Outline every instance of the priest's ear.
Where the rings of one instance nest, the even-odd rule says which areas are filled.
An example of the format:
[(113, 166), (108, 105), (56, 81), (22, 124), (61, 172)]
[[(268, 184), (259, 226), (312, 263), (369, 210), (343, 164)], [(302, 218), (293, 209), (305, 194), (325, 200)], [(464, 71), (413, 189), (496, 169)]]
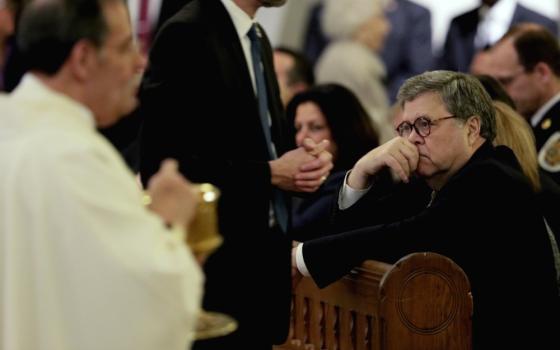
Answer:
[(80, 81), (84, 81), (90, 79), (95, 72), (94, 71), (97, 64), (100, 58), (99, 48), (94, 45), (90, 40), (82, 39), (75, 44), (72, 49), (65, 64), (73, 77)]

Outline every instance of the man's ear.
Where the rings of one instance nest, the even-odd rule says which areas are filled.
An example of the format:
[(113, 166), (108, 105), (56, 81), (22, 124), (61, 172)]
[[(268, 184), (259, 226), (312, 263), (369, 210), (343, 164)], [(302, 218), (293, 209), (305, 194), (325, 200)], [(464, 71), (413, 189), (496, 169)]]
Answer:
[(473, 145), (480, 135), (481, 125), (481, 119), (479, 116), (475, 115), (469, 118), (466, 123), (468, 136), (469, 145)]
[(81, 81), (85, 80), (90, 79), (91, 74), (93, 74), (92, 70), (97, 59), (98, 52), (94, 45), (90, 42), (86, 40), (79, 40), (73, 47), (67, 61), (68, 66), (71, 73), (75, 78)]
[(535, 65), (533, 72), (538, 76), (539, 81), (543, 83), (547, 83), (554, 79), (554, 74), (550, 66), (544, 62), (540, 62)]

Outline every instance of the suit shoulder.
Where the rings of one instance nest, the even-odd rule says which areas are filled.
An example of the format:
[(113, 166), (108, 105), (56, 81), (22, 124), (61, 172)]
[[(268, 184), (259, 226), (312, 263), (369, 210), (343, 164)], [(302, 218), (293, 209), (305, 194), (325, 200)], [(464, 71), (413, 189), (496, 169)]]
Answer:
[(461, 27), (477, 25), (478, 23), (478, 8), (476, 8), (469, 11), (463, 13), (455, 17), (451, 20), (451, 25), (455, 25)]
[(162, 26), (161, 30), (171, 30), (168, 28), (195, 27), (202, 27), (205, 23), (205, 16), (199, 1), (193, 0), (188, 3), (166, 21)]
[(408, 13), (411, 17), (416, 18), (420, 18), (425, 19), (426, 17), (431, 18), (431, 11), (427, 8), (419, 4), (406, 0), (405, 0), (401, 2), (401, 3), (406, 13)]
[(543, 25), (550, 30), (556, 35), (557, 26), (556, 22), (552, 19), (543, 14), (539, 13), (528, 8), (518, 3), (516, 9), (516, 14), (513, 15), (516, 19), (516, 23), (525, 22), (531, 22)]
[(516, 164), (510, 164), (502, 160), (490, 158), (476, 163), (477, 164), (468, 168), (463, 175), (466, 181), (471, 185), (470, 187), (479, 189), (481, 192), (499, 194), (497, 197), (510, 197), (516, 195), (521, 197), (532, 195), (532, 190), (528, 181)]

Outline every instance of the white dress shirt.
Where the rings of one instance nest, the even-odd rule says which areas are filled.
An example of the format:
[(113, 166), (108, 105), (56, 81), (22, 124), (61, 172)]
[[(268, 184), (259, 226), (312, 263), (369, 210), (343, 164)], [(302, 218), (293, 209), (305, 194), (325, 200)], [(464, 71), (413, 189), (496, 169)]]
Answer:
[(476, 49), (479, 50), (492, 45), (495, 43), (506, 33), (510, 26), (515, 10), (517, 2), (514, 0), (499, 0), (492, 6), (482, 5), (479, 11), (480, 19), (475, 36), (474, 44)]
[(142, 192), (116, 150), (96, 131), (92, 113), (77, 102), (48, 88), (32, 75), (27, 74), (12, 95), (0, 97), (0, 212), (0, 349), (11, 350), (182, 350), (190, 348), (195, 323), (200, 309), (203, 277), (198, 265), (184, 243), (184, 235), (180, 230), (168, 231), (160, 218), (142, 205)]
[(541, 121), (544, 116), (549, 110), (552, 106), (554, 106), (559, 100), (560, 102), (560, 93), (557, 93), (543, 105), (539, 108), (532, 117), (531, 116), (530, 123), (534, 129)]
[(252, 26), (256, 21), (240, 8), (231, 0), (221, 0), (226, 10), (231, 18), (239, 38), (243, 51), (248, 70), (250, 74), (255, 96), (257, 92), (251, 52), (251, 43), (249, 37), (247, 35)]
[[(257, 95), (256, 79), (255, 77), (251, 52), (251, 42), (248, 36), (248, 32), (254, 24), (257, 24), (256, 20), (252, 18), (231, 0), (221, 0), (233, 23), (240, 41), (251, 80), (255, 96)], [(274, 208), (271, 202), (270, 206), (269, 219), (269, 226), (275, 226), (275, 221)], [(273, 142), (271, 146), (274, 158), (276, 158), (277, 155), (275, 146)], [(268, 114), (268, 120), (269, 128), (272, 122), (270, 112)]]

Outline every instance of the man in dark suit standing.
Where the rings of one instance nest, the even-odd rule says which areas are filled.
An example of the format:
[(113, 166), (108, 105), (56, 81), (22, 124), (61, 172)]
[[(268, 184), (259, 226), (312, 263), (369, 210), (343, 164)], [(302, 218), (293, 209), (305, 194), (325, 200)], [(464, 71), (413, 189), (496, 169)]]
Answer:
[[(264, 6), (281, 6), (286, 0), (192, 0), (164, 24), (153, 42), (140, 96), (142, 116), (144, 123), (140, 139), (140, 170), (143, 182), (148, 181), (163, 158), (173, 157), (179, 161), (181, 171), (195, 182), (211, 182), (223, 192), (219, 204), (219, 227), (225, 242), (205, 263), (206, 283), (204, 308), (231, 314), (239, 322), (239, 329), (229, 336), (195, 344), (195, 348), (234, 349), (270, 349), (272, 344), (284, 342), (288, 331), (290, 307), (290, 241), (287, 235), (289, 199), (285, 191), (314, 192), (332, 169), (331, 155), (324, 150), (325, 144), (311, 144), (295, 149), (283, 112), (272, 60), (272, 50), (265, 33), (254, 19), (257, 10)], [(253, 273), (257, 264), (268, 273), (257, 276)]]
[[(557, 331), (560, 326), (559, 296), (551, 243), (541, 213), (535, 203), (535, 194), (519, 171), (518, 164), (511, 150), (503, 146), (494, 148), (491, 142), (496, 134), (495, 112), (490, 98), (476, 78), (462, 73), (435, 70), (406, 80), (399, 92), (399, 103), (403, 108), (402, 121), (396, 129), (399, 136), (369, 152), (357, 162), (347, 177), (337, 202), (339, 206), (337, 221), (342, 222), (341, 227), (357, 229), (305, 242), (294, 249), (293, 255), (299, 270), (312, 277), (319, 287), (324, 287), (342, 277), (366, 259), (375, 259), (392, 263), (412, 252), (432, 251), (445, 255), (462, 267), (470, 281), (474, 307), (472, 328), (473, 334), (473, 349), (558, 348)], [(403, 181), (393, 187), (379, 181), (392, 170)], [(428, 185), (433, 196), (419, 196), (419, 189)]]
[(557, 30), (557, 23), (551, 19), (535, 12), (512, 0), (482, 0), (482, 4), (478, 7), (456, 17), (451, 21), (443, 49), (440, 56), (439, 68), (464, 72), (468, 72), (473, 58), (476, 53), (494, 44), (512, 26), (518, 23), (527, 22), (540, 24), (556, 34)]

